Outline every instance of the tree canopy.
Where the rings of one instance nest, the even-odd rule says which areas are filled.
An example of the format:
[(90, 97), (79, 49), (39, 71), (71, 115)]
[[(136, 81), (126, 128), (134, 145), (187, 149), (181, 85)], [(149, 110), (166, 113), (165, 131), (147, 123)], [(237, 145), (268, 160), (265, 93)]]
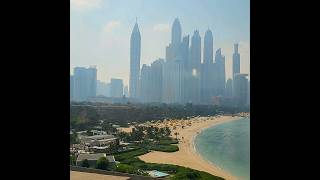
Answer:
[(81, 162), (81, 166), (84, 167), (89, 168), (90, 166), (89, 161), (86, 159), (85, 159)]
[(96, 163), (96, 168), (98, 169), (107, 170), (109, 163), (107, 159), (105, 158), (107, 157), (101, 157), (101, 159), (100, 157)]
[(141, 123), (152, 120), (161, 120), (170, 118), (179, 119), (186, 118), (194, 116), (201, 116), (216, 115), (218, 112), (233, 113), (249, 111), (249, 108), (225, 107), (209, 105), (196, 105), (188, 104), (184, 105), (150, 104), (132, 104), (120, 105), (96, 103), (80, 103), (72, 102), (70, 106), (70, 124), (72, 128), (79, 130), (84, 130), (101, 124), (98, 122), (103, 119), (103, 129), (113, 133), (114, 129), (107, 123), (113, 123), (117, 124), (121, 126), (128, 126), (128, 123), (136, 122)]

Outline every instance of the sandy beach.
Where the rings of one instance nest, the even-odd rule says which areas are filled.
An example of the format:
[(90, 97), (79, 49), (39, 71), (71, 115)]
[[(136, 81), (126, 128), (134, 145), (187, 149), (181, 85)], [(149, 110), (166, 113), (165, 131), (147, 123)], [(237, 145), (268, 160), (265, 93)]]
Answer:
[(192, 168), (198, 170), (207, 172), (211, 174), (225, 178), (227, 180), (233, 180), (237, 179), (237, 178), (226, 172), (221, 169), (215, 165), (202, 158), (196, 151), (194, 146), (193, 141), (196, 135), (206, 128), (214, 126), (223, 123), (235, 120), (240, 119), (239, 117), (225, 116), (217, 116), (213, 117), (199, 117), (193, 118), (189, 120), (182, 120), (166, 121), (158, 123), (157, 124), (158, 127), (165, 126), (169, 126), (172, 131), (172, 136), (175, 137), (174, 133), (177, 132), (179, 133), (178, 137), (179, 141), (179, 151), (171, 153), (161, 152), (154, 151), (138, 157), (145, 162), (159, 163), (168, 164), (173, 164)]

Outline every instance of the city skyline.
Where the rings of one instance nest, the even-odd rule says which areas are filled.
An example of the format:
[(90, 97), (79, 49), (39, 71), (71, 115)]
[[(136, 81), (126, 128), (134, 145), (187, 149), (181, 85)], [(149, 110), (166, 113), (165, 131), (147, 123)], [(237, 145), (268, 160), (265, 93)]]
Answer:
[[(234, 43), (239, 43), (239, 52), (241, 55), (241, 72), (246, 73), (250, 75), (249, 64), (250, 66), (250, 47), (249, 10), (249, 1), (241, 1), (240, 5), (238, 1), (223, 2), (213, 1), (203, 1), (199, 2), (191, 1), (186, 2), (178, 0), (174, 1), (160, 1), (147, 2), (143, 0), (139, 1), (114, 1), (110, 0), (102, 1), (90, 1), (90, 3), (97, 2), (96, 6), (84, 5), (80, 5), (88, 7), (81, 7), (75, 0), (71, 2), (71, 36), (70, 73), (74, 67), (96, 65), (98, 70), (97, 74), (98, 80), (109, 83), (111, 78), (118, 78), (123, 79), (125, 85), (129, 85), (130, 61), (130, 35), (134, 26), (137, 17), (138, 22), (141, 35), (141, 53), (140, 68), (145, 64), (150, 64), (155, 60), (159, 58), (165, 58), (165, 47), (171, 42), (171, 29), (172, 21), (178, 16), (182, 27), (181, 37), (188, 35), (192, 36), (194, 31), (198, 30), (202, 40), (208, 27), (212, 32), (213, 38), (213, 52), (220, 48), (225, 57), (226, 63), (226, 79), (232, 77), (232, 64), (233, 47)], [(125, 2), (131, 5), (129, 13), (119, 12), (121, 6)], [(188, 14), (191, 8), (201, 18), (197, 19)], [(173, 13), (173, 8), (178, 6), (181, 7), (181, 11)], [(141, 3), (148, 10), (141, 12)], [(151, 11), (156, 8), (158, 11)], [(200, 45), (203, 47), (203, 40)], [(201, 17), (207, 17), (202, 20)]]

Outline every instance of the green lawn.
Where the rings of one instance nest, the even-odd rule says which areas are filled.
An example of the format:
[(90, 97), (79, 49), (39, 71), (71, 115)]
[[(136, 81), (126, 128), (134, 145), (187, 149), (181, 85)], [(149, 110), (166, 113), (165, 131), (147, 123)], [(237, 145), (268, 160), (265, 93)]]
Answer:
[(152, 150), (156, 151), (169, 152), (174, 152), (179, 150), (179, 147), (175, 145), (152, 145), (154, 146), (150, 146), (149, 149)]
[(199, 171), (192, 169), (180, 166), (167, 164), (147, 163), (139, 159), (137, 156), (147, 153), (149, 151), (143, 148), (141, 148), (128, 152), (120, 153), (116, 155), (115, 156), (116, 160), (121, 162), (115, 170), (121, 172), (123, 172), (135, 174), (140, 174), (142, 173), (138, 171), (138, 169), (143, 170), (156, 170), (167, 173), (171, 175), (169, 178), (175, 180), (186, 180), (190, 179), (199, 180), (223, 180), (223, 178), (218, 177), (202, 171)]
[(144, 148), (138, 148), (136, 149), (125, 152), (118, 153), (114, 155), (114, 156), (116, 160), (117, 161), (121, 161), (132, 158), (136, 156), (139, 156), (145, 154), (149, 152), (150, 151)]
[(172, 139), (161, 139), (159, 142), (160, 145), (165, 145), (174, 144), (178, 144), (178, 140)]

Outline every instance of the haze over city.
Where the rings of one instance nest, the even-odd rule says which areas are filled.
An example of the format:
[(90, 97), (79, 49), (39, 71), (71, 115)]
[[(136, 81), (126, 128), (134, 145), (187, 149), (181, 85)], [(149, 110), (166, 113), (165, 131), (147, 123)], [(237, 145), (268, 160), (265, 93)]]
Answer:
[(173, 179), (250, 180), (250, 17), (250, 0), (81, 0), (71, 0), (70, 29), (70, 180), (93, 179), (145, 179), (158, 178)]
[(174, 18), (179, 18), (182, 29), (182, 36), (188, 35), (192, 36), (194, 30), (198, 30), (202, 39), (201, 44), (203, 48), (203, 40), (205, 32), (208, 28), (211, 29), (213, 36), (213, 45), (214, 53), (219, 47), (225, 57), (226, 67), (226, 79), (232, 78), (232, 56), (234, 43), (239, 43), (239, 52), (241, 56), (241, 73), (245, 73), (249, 74), (250, 50), (250, 27), (249, 0), (242, 1), (236, 0), (227, 1), (215, 0), (203, 0), (199, 1), (193, 0), (185, 1), (179, 0), (169, 1), (170, 0), (159, 1), (135, 0), (137, 1), (125, 0), (71, 0), (70, 27), (70, 72), (72, 72), (74, 67), (81, 66), (86, 67), (92, 65), (97, 65), (97, 79), (105, 82), (109, 82), (111, 78), (118, 78), (123, 79), (125, 85), (129, 85), (130, 59), (130, 36), (137, 18), (141, 35), (141, 59), (140, 65), (149, 64), (159, 58), (165, 58), (166, 53), (165, 48), (170, 43), (171, 37), (171, 29)]

